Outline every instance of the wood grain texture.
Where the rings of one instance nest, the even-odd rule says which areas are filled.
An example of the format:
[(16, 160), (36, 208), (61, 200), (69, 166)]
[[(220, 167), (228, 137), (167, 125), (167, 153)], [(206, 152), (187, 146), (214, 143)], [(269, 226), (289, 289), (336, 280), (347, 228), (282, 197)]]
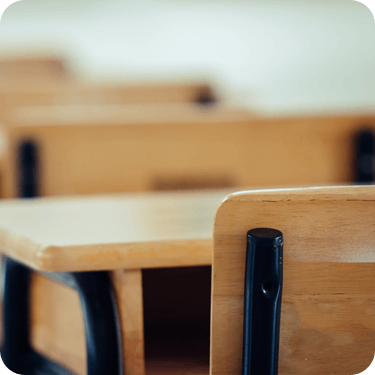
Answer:
[(43, 198), (31, 200), (10, 200), (0, 202), (0, 251), (37, 270), (62, 272), (74, 271), (153, 268), (158, 267), (172, 267), (210, 265), (212, 261), (212, 239), (213, 217), (218, 205), (225, 196), (234, 190), (209, 190), (201, 192), (139, 194), (111, 196), (74, 198)]
[(215, 108), (205, 110), (187, 106), (160, 106), (143, 110), (139, 107), (115, 108), (107, 107), (87, 107), (75, 110), (62, 107), (51, 109), (31, 109), (19, 111), (7, 124), (4, 133), (7, 145), (3, 161), (3, 192), (5, 197), (16, 197), (19, 178), (17, 162), (18, 145), (23, 140), (34, 140), (39, 148), (40, 170), (40, 194), (44, 196), (147, 191), (171, 187), (242, 187), (335, 184), (353, 181), (354, 139), (357, 132), (365, 126), (374, 128), (374, 116), (340, 116), (305, 118), (257, 118), (251, 113), (235, 110)]
[(259, 191), (234, 194), (227, 198), (217, 212), (214, 229), (211, 352), (211, 374), (241, 374), (242, 367), (243, 311), (244, 272), (246, 249), (246, 234), (249, 229), (260, 227), (268, 227), (281, 230), (284, 235), (284, 284), (282, 306), (279, 374), (334, 374), (352, 375), (364, 371), (372, 361), (375, 348), (375, 253), (374, 249), (375, 237), (375, 187), (351, 187)]
[(145, 375), (145, 358), (144, 343), (143, 304), (142, 281), (142, 270), (116, 270), (112, 272), (112, 280), (116, 296), (117, 306), (118, 306), (122, 332), (123, 357), (124, 373), (131, 375)]

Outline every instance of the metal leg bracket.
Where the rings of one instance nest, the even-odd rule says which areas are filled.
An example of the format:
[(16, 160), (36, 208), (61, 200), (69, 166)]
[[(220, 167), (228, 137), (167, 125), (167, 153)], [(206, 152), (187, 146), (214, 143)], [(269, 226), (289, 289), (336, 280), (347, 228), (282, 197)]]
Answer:
[[(106, 272), (76, 272), (78, 273), (46, 274), (46, 275), (76, 290), (79, 294), (84, 320), (86, 338), (87, 360), (87, 375), (117, 375), (122, 374), (121, 357), (121, 344), (117, 329), (119, 323), (117, 319), (115, 301), (112, 293), (110, 281)], [(9, 258), (5, 258), (5, 266), (3, 334), (2, 360), (10, 370), (19, 374), (31, 375), (47, 375), (51, 374), (64, 375), (71, 374), (68, 370), (58, 364), (54, 363), (34, 352), (31, 348), (29, 342), (29, 284), (30, 270), (25, 266)]]

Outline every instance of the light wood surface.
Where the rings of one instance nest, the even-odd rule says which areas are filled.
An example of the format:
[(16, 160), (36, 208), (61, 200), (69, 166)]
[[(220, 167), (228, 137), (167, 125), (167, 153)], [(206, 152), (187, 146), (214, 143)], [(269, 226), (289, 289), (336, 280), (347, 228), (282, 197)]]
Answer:
[(24, 109), (16, 113), (3, 132), (7, 144), (3, 162), (3, 195), (8, 198), (17, 196), (19, 178), (17, 160), (18, 145), (23, 140), (34, 140), (39, 147), (40, 173), (40, 194), (44, 196), (149, 191), (164, 189), (276, 186), (330, 184), (346, 183), (353, 180), (355, 149), (354, 140), (356, 133), (364, 127), (375, 128), (374, 116), (340, 116), (305, 118), (258, 118), (249, 112), (225, 108), (200, 109), (195, 106), (154, 106), (142, 111), (142, 106), (121, 108), (117, 107), (64, 107)]
[(87, 374), (86, 357), (86, 346), (83, 319), (78, 293), (64, 285), (58, 283), (38, 274), (34, 273), (32, 275), (30, 289), (30, 344), (36, 351), (53, 361), (61, 364), (76, 374), (83, 375)]
[[(208, 367), (200, 357), (196, 358), (188, 353), (184, 356), (158, 357), (145, 358), (143, 323), (143, 313), (142, 268), (193, 266), (212, 263), (212, 237), (213, 217), (218, 205), (231, 190), (198, 192), (142, 194), (77, 198), (43, 198), (31, 200), (10, 200), (0, 202), (0, 247), (2, 252), (34, 268), (49, 271), (72, 271), (98, 269), (114, 270), (111, 274), (120, 316), (123, 347), (123, 362), (126, 373), (132, 375), (154, 374), (158, 373), (195, 374), (208, 373)], [(80, 375), (86, 374), (86, 357), (83, 324), (78, 297), (75, 291), (39, 275), (33, 274), (30, 299), (31, 313), (31, 344), (35, 350)]]
[(48, 83), (69, 79), (70, 73), (64, 60), (56, 57), (42, 56), (34, 55), (36, 56), (14, 56), (0, 59), (0, 78), (1, 86), (7, 85), (11, 86), (20, 85), (25, 85), (26, 82), (32, 83), (36, 86), (41, 83), (46, 82), (50, 82)]
[(97, 197), (73, 198), (43, 198), (31, 200), (9, 200), (0, 202), (0, 248), (2, 252), (37, 270), (50, 271), (76, 271), (153, 268), (158, 267), (173, 267), (195, 265), (210, 265), (212, 258), (212, 233), (213, 217), (219, 203), (231, 190), (208, 190), (200, 192), (140, 194)]
[(112, 274), (113, 285), (115, 290), (117, 303), (122, 329), (123, 363), (125, 374), (136, 375), (141, 375), (145, 373), (145, 357), (144, 338), (143, 315), (143, 301), (142, 278), (142, 270), (114, 270)]
[(241, 374), (242, 362), (244, 278), (247, 230), (259, 227), (268, 227), (282, 230), (284, 237), (284, 281), (282, 303), (279, 374), (329, 375), (335, 373), (346, 375), (361, 373), (371, 364), (374, 355), (375, 341), (375, 317), (374, 313), (375, 295), (375, 231), (375, 186), (258, 191), (238, 193), (229, 196), (220, 207), (216, 215), (214, 230), (211, 350), (211, 375)]
[[(190, 103), (195, 102), (199, 99), (200, 95), (208, 92), (217, 95), (207, 84), (193, 83), (184, 83), (156, 84), (113, 84), (75, 81), (67, 78), (58, 81), (42, 80), (33, 74), (28, 80), (22, 79), (15, 84), (14, 79), (3, 82), (0, 88), (0, 114), (2, 118), (6, 115), (6, 111), (19, 107), (36, 106), (71, 105), (91, 105), (96, 106), (101, 105), (142, 104), (173, 103)], [(1, 63), (0, 61), (0, 83), (1, 81)]]
[[(31, 282), (30, 308), (31, 345), (37, 352), (62, 365), (77, 374), (82, 375), (87, 374), (85, 335), (80, 303), (77, 292), (67, 287), (33, 272)], [(143, 320), (142, 279), (141, 270), (116, 270), (111, 273), (121, 324), (121, 329), (123, 352), (123, 364), (125, 373), (131, 375), (145, 375), (145, 365), (143, 329)]]

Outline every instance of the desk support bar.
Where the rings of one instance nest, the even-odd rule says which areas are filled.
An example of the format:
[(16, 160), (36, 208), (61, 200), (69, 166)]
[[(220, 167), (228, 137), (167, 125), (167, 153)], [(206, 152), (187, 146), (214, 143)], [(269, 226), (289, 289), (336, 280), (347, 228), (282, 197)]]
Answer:
[[(64, 274), (64, 280), (71, 280), (66, 285), (75, 285), (74, 289), (78, 291), (83, 314), (86, 338), (87, 360), (87, 375), (118, 375), (122, 374), (121, 358), (120, 354), (121, 344), (117, 329), (118, 325), (115, 302), (112, 293), (110, 281), (106, 272), (78, 272)], [(21, 374), (33, 375), (38, 374), (48, 374), (67, 375), (72, 374), (61, 366), (46, 359), (37, 354), (30, 348), (29, 339), (29, 284), (30, 270), (23, 265), (7, 257), (5, 263), (4, 307), (3, 324), (3, 340), (2, 358), (4, 363), (11, 371)]]
[(281, 305), (283, 276), (282, 269), (283, 245), (283, 236), (280, 231), (266, 228), (258, 228), (249, 231), (247, 235), (247, 251), (245, 276), (244, 325), (243, 366), (243, 375), (278, 375), (278, 367)]

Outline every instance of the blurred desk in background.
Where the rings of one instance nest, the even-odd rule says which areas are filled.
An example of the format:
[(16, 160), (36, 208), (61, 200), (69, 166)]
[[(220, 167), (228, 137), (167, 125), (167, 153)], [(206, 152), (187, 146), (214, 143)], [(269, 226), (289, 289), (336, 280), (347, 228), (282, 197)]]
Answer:
[(36, 86), (40, 83), (47, 83), (51, 84), (66, 81), (72, 78), (72, 73), (69, 69), (65, 60), (62, 58), (50, 56), (41, 56), (36, 53), (34, 55), (5, 57), (0, 59), (0, 79), (1, 87), (15, 85), (20, 85), (21, 87), (27, 83), (32, 83)]
[(246, 110), (219, 106), (205, 107), (189, 104), (155, 104), (150, 105), (116, 106), (57, 106), (19, 109), (13, 112), (4, 123), (3, 130), (4, 148), (2, 163), (2, 196), (9, 198), (22, 196), (20, 187), (24, 182), (24, 170), (21, 164), (20, 145), (25, 142), (33, 145), (35, 166), (31, 166), (32, 180), (39, 195), (46, 196), (208, 188), (216, 188), (332, 184), (355, 182), (356, 141), (358, 132), (365, 128), (374, 129), (375, 116), (368, 115), (276, 118), (261, 118)]
[[(236, 183), (242, 183), (242, 179), (237, 178), (238, 168), (231, 172), (235, 162), (243, 152), (244, 138), (243, 134), (248, 121), (255, 116), (248, 111), (217, 106), (211, 107), (202, 107), (195, 104), (157, 104), (151, 105), (117, 106), (61, 106), (38, 108), (27, 108), (16, 111), (3, 128), (6, 145), (3, 163), (3, 184), (5, 197), (19, 197), (19, 185), (23, 179), (20, 152), (20, 145), (24, 142), (35, 144), (35, 156), (39, 194), (44, 196), (109, 193), (179, 189), (233, 187), (232, 174)], [(243, 132), (235, 134), (238, 129)]]
[[(82, 82), (74, 80), (48, 81), (38, 79), (37, 77), (32, 76), (27, 80), (18, 82), (8, 81), (0, 85), (0, 115), (6, 114), (6, 112), (17, 107), (32, 106), (73, 105), (137, 104), (142, 103), (146, 104), (157, 103), (199, 103), (205, 105), (216, 102), (219, 99), (217, 94), (206, 84), (173, 83), (169, 84), (140, 84), (136, 85), (99, 83)], [(1, 63), (0, 65), (0, 75), (1, 73)]]

